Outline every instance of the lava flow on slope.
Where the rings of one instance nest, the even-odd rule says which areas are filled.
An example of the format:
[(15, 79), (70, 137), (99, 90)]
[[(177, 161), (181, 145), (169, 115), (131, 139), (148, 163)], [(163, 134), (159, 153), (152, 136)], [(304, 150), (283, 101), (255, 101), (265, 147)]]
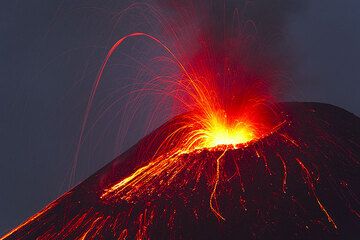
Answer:
[(294, 239), (319, 238), (346, 239), (359, 236), (359, 209), (358, 194), (360, 147), (359, 149), (360, 123), (359, 118), (343, 110), (330, 105), (313, 103), (286, 103), (279, 106), (284, 121), (268, 134), (256, 140), (237, 145), (222, 145), (212, 148), (196, 149), (189, 152), (176, 152), (152, 157), (150, 145), (158, 149), (162, 141), (150, 144), (154, 139), (167, 138), (166, 134), (182, 117), (175, 118), (158, 129), (102, 169), (6, 235), (1, 239), (236, 239), (240, 237), (246, 239)]

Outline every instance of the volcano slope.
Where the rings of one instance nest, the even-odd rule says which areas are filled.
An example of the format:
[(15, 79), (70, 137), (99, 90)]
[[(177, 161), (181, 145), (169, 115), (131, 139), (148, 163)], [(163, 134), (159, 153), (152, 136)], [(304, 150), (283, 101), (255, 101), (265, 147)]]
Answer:
[(281, 113), (285, 120), (282, 126), (267, 136), (237, 148), (227, 149), (204, 149), (185, 154), (179, 154), (176, 158), (166, 155), (153, 159), (154, 152), (165, 137), (168, 128), (176, 118), (168, 122), (83, 182), (56, 200), (1, 239), (360, 239), (359, 207), (360, 118), (339, 108), (330, 105), (317, 103), (285, 103), (280, 105)]

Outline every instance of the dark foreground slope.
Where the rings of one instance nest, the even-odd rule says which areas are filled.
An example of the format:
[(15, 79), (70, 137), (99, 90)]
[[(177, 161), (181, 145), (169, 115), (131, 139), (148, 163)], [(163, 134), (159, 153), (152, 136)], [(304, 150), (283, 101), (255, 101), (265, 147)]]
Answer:
[[(360, 185), (360, 118), (341, 109), (330, 105), (314, 103), (286, 103), (281, 106), (281, 113), (286, 121), (280, 129), (266, 137), (241, 148), (229, 150), (204, 150), (182, 155), (170, 160), (165, 157), (159, 162), (151, 163), (151, 156), (167, 133), (167, 124), (158, 129), (102, 169), (51, 204), (4, 237), (4, 239), (360, 239)], [(112, 188), (117, 189), (104, 196), (105, 191)], [(209, 208), (212, 202), (213, 211)]]

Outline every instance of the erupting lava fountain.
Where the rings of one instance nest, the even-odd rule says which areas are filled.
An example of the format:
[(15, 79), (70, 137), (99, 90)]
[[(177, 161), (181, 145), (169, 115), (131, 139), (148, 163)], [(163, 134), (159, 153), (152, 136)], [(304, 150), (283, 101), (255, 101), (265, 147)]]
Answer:
[[(110, 57), (124, 41), (135, 38), (145, 38), (160, 46), (180, 71), (178, 78), (163, 78), (156, 86), (163, 84), (171, 87), (159, 90), (160, 94), (171, 96), (182, 113), (161, 126), (103, 168), (20, 225), (0, 239), (207, 239), (328, 239), (360, 237), (359, 213), (360, 120), (357, 116), (330, 105), (315, 103), (276, 103), (269, 93), (268, 80), (273, 74), (271, 60), (252, 56), (246, 49), (250, 44), (242, 38), (236, 43), (229, 37), (222, 45), (213, 44), (205, 38), (199, 37), (200, 49), (189, 58), (172, 49), (154, 36), (144, 33), (133, 33), (122, 38), (110, 49), (94, 83), (85, 114), (76, 155), (77, 160), (84, 132), (95, 95)], [(154, 81), (145, 86), (154, 90)]]

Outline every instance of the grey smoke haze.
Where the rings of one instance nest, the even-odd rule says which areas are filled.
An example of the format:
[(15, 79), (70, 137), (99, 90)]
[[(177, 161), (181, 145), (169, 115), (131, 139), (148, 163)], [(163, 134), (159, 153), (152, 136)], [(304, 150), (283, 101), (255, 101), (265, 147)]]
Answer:
[[(2, 1), (0, 12), (0, 189), (0, 235), (11, 229), (68, 189), (68, 179), (81, 121), (90, 89), (106, 50), (120, 37), (134, 31), (144, 31), (154, 33), (159, 31), (153, 18), (139, 21), (139, 17), (145, 16), (148, 10), (129, 11), (116, 25), (120, 11), (130, 5), (133, 1), (108, 1), (24, 0), (12, 1)], [(306, 5), (301, 1), (265, 1), (247, 1), (255, 6), (245, 13), (260, 22), (258, 26), (259, 33), (267, 36), (277, 33), (282, 34), (280, 43), (293, 50), (290, 57), (292, 62), (287, 91), (283, 93), (285, 100), (312, 101), (331, 103), (359, 115), (360, 111), (360, 65), (359, 61), (360, 53), (360, 2), (356, 0), (330, 0), (308, 1)], [(112, 130), (119, 126), (120, 117), (113, 118), (114, 112), (105, 115), (93, 132), (87, 132), (87, 137), (81, 152), (76, 180), (80, 181), (94, 172), (137, 141), (145, 133), (141, 126), (141, 116), (148, 114), (146, 108), (139, 108), (139, 116), (129, 128), (131, 132), (121, 146), (114, 146), (113, 142), (117, 140), (116, 135)], [(137, 70), (132, 67), (133, 62), (122, 55), (116, 54), (105, 76), (107, 82), (103, 84), (98, 96), (94, 112), (90, 122), (94, 122), (97, 113), (101, 112), (103, 106), (114, 100), (117, 89), (130, 83)], [(141, 42), (141, 50), (137, 50), (130, 42), (124, 54), (140, 57), (156, 56), (161, 51), (150, 44)], [(228, 4), (243, 5), (243, 2), (232, 0)], [(154, 126), (162, 122), (160, 117)], [(139, 53), (142, 49), (147, 53)]]

